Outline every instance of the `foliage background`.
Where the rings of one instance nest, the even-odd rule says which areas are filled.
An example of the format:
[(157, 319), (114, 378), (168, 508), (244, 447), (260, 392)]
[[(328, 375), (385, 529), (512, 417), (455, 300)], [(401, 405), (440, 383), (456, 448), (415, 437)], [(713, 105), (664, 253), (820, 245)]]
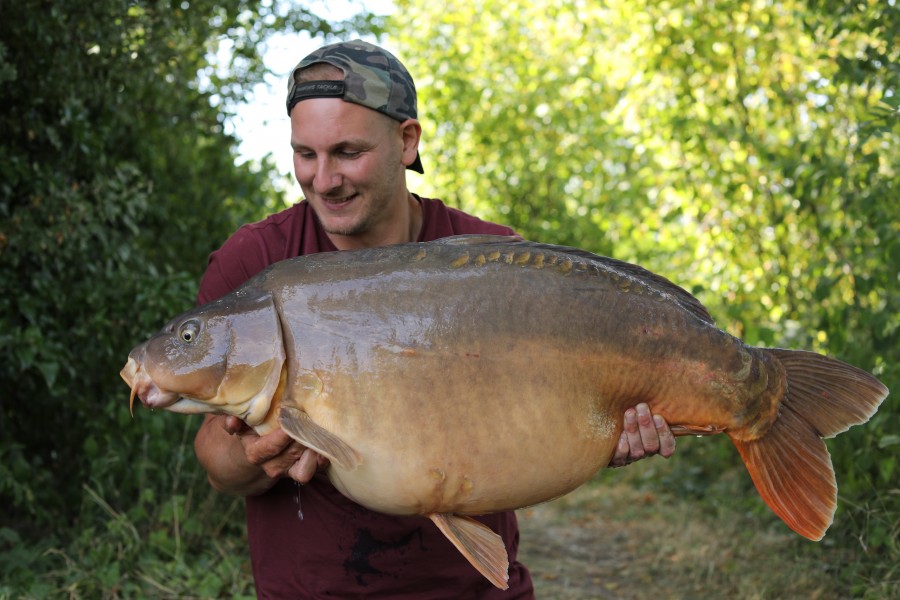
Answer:
[[(481, 2), (401, 0), (387, 21), (364, 14), (349, 23), (334, 23), (317, 16), (316, 5), (279, 2), (0, 1), (0, 479), (0, 597), (189, 595), (207, 597), (252, 595), (244, 548), (241, 503), (211, 493), (191, 451), (197, 421), (166, 413), (131, 421), (118, 373), (128, 349), (192, 303), (206, 256), (240, 224), (284, 205), (270, 178), (273, 164), (236, 165), (236, 141), (223, 126), (264, 70), (258, 54), (271, 32), (296, 31), (325, 36), (388, 32), (387, 43), (406, 63), (419, 85), (426, 175), (412, 180), (412, 189), (515, 227), (528, 238), (573, 245), (642, 264), (674, 280), (699, 296), (724, 328), (753, 344), (813, 348), (873, 371), (892, 389), (898, 388), (900, 233), (898, 107), (900, 17), (895, 1), (726, 1)], [(832, 537), (860, 557), (846, 575), (846, 595), (879, 597), (900, 580), (899, 402), (894, 394), (870, 423), (829, 442), (842, 495)], [(762, 512), (727, 440), (681, 444), (678, 461), (638, 482), (715, 504), (709, 490)], [(215, 50), (224, 39), (234, 43), (232, 62), (218, 65)]]
[[(900, 103), (900, 13), (895, 2), (728, 0), (715, 3), (643, 0), (562, 3), (544, 0), (469, 3), (447, 0), (439, 12), (418, 0), (400, 0), (393, 21), (407, 66), (418, 76), (426, 139), (423, 159), (430, 174), (423, 188), (468, 210), (511, 224), (526, 237), (585, 248), (641, 264), (689, 289), (705, 303), (722, 328), (754, 345), (815, 349), (871, 371), (895, 391), (900, 377), (900, 157), (898, 107)], [(832, 532), (848, 547), (860, 548), (858, 571), (848, 568), (848, 594), (896, 594), (900, 553), (900, 432), (897, 427), (900, 402), (895, 392), (870, 422), (829, 442), (840, 490), (840, 508)], [(743, 467), (727, 440), (683, 443), (672, 468), (659, 477), (676, 491), (700, 497), (709, 491), (709, 483)], [(748, 477), (723, 495), (756, 500)]]
[[(282, 204), (268, 176), (273, 164), (236, 166), (236, 141), (223, 128), (234, 107), (265, 72), (258, 52), (270, 32), (290, 30), (325, 35), (376, 28), (367, 16), (350, 23), (327, 23), (310, 6), (238, 0), (142, 1), (99, 0), (62, 2), (0, 0), (0, 333), (0, 504), (0, 597), (239, 596), (253, 593), (247, 571), (241, 502), (212, 494), (193, 456), (193, 433), (200, 421), (167, 414), (132, 421), (126, 408), (127, 392), (117, 374), (129, 349), (171, 317), (192, 305), (206, 258), (237, 226)], [(226, 40), (233, 45), (229, 64), (219, 64), (215, 50)]]

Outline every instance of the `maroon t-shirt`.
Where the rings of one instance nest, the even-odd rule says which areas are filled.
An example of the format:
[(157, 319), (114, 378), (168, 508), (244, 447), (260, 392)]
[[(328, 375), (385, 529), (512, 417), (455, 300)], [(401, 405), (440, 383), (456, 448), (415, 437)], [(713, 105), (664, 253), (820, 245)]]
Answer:
[[(353, 598), (366, 597), (432, 599), (510, 599), (533, 598), (533, 589), (529, 571), (516, 559), (520, 533), (514, 512), (497, 513), (478, 518), (503, 538), (510, 558), (508, 591), (498, 590), (479, 573), (426, 517), (397, 517), (370, 511), (342, 496), (321, 472), (308, 484), (302, 486), (286, 478), (261, 495), (246, 497), (246, 515), (252, 567), (258, 597), (278, 599), (307, 598)], [(307, 202), (303, 202), (259, 222), (241, 227), (220, 249), (212, 253), (200, 287), (199, 302), (203, 304), (226, 294), (274, 262), (300, 255), (335, 250)], [(423, 225), (418, 241), (429, 241), (457, 234), (484, 234), (513, 235), (510, 228), (486, 222), (444, 205), (441, 201), (416, 197), (423, 209)]]

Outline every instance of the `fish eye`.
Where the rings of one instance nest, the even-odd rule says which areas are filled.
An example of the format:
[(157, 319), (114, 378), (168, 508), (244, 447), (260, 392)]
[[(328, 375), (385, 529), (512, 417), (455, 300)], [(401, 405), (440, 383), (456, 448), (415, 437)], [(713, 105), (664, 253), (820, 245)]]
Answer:
[(179, 330), (179, 335), (182, 340), (187, 343), (191, 343), (194, 342), (199, 334), (199, 323), (195, 320), (189, 320), (182, 324)]

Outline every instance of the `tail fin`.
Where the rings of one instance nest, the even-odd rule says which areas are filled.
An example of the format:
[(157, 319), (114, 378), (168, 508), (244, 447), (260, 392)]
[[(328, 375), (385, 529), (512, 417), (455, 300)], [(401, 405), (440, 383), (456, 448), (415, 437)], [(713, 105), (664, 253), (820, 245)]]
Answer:
[(740, 453), (759, 493), (766, 503), (791, 529), (811, 540), (820, 540), (832, 522), (836, 506), (837, 487), (829, 453), (822, 439), (834, 436), (857, 424), (865, 423), (875, 412), (888, 393), (888, 389), (870, 374), (850, 365), (812, 352), (774, 349), (768, 350), (784, 367), (787, 377), (787, 386), (779, 417), (763, 437), (753, 441), (732, 440)]

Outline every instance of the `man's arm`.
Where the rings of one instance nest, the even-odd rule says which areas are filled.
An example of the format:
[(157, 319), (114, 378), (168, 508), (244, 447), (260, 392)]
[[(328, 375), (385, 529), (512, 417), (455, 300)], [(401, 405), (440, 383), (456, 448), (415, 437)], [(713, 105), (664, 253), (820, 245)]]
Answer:
[(209, 483), (217, 490), (229, 494), (243, 496), (260, 494), (268, 490), (282, 477), (288, 477), (305, 484), (312, 478), (320, 464), (325, 464), (325, 459), (295, 441), (280, 429), (264, 436), (259, 436), (237, 418), (218, 415), (207, 415), (195, 438), (195, 453), (207, 472)]

